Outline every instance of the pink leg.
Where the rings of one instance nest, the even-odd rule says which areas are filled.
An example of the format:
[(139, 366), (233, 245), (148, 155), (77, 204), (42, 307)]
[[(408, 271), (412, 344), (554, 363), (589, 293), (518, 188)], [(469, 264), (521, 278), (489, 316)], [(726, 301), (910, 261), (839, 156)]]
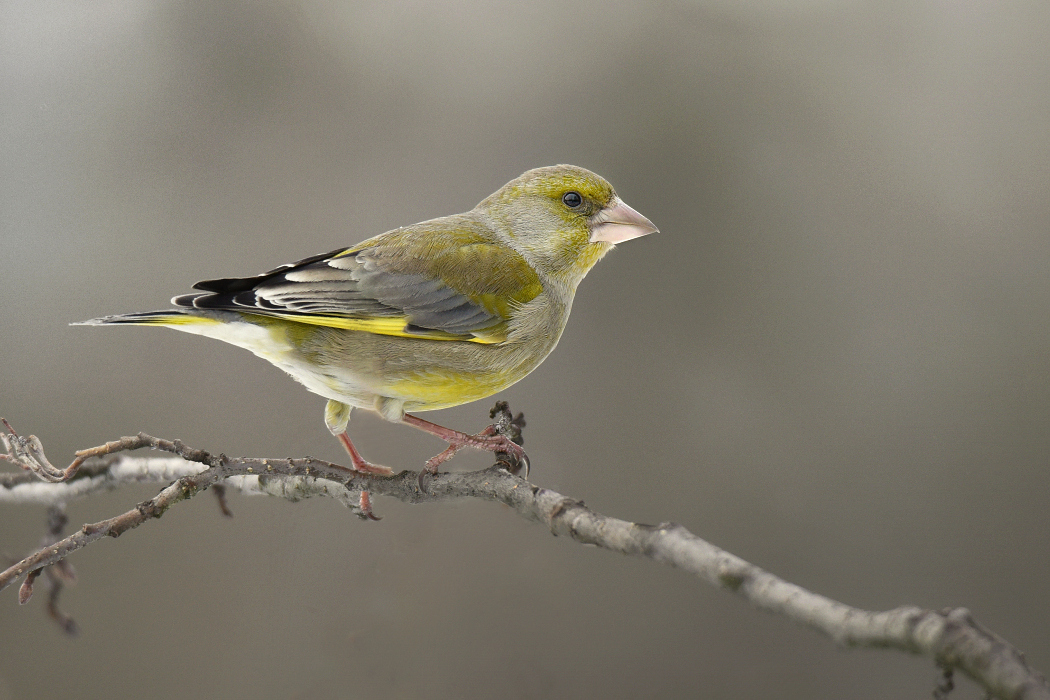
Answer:
[[(353, 470), (361, 473), (387, 476), (393, 474), (392, 470), (384, 466), (371, 463), (363, 458), (351, 441), (346, 431), (337, 436), (350, 456)], [(359, 499), (359, 505), (364, 517), (376, 521), (382, 519), (373, 513), (370, 500), (370, 492), (362, 489)]]
[(361, 473), (384, 476), (390, 476), (394, 472), (389, 468), (381, 465), (377, 465), (369, 462), (363, 458), (351, 441), (347, 433), (345, 431), (337, 436), (340, 441), (350, 456), (353, 470)]
[(449, 443), (449, 448), (427, 461), (425, 468), (426, 472), (436, 473), (439, 465), (451, 457), (460, 449), (468, 447), (494, 452), (501, 452), (509, 454), (525, 468), (526, 478), (529, 470), (529, 460), (523, 449), (504, 435), (496, 434), (494, 425), (475, 435), (471, 435), (443, 427), (410, 414), (405, 414), (401, 421), (438, 437)]

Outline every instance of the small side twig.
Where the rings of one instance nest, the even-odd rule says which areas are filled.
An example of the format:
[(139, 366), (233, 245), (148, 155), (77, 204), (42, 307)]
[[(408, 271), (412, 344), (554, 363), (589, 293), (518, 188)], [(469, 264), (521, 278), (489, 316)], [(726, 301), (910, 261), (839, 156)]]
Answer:
[(6, 419), (0, 418), (9, 434), (0, 433), (0, 440), (6, 453), (0, 457), (36, 474), (42, 480), (53, 483), (65, 482), (73, 478), (86, 459), (147, 447), (162, 450), (176, 454), (189, 461), (203, 462), (199, 456), (205, 453), (187, 448), (178, 441), (168, 441), (153, 437), (141, 432), (135, 436), (126, 436), (99, 446), (77, 451), (74, 459), (68, 467), (60, 469), (52, 465), (45, 455), (41, 441), (34, 435), (20, 436)]
[(36, 569), (27, 574), (19, 590), (18, 598), (20, 606), (27, 604), (32, 597), (35, 581), (42, 572), (42, 569)]
[(940, 681), (932, 693), (933, 700), (946, 700), (950, 694), (954, 689), (954, 668), (949, 665), (940, 664), (942, 672)]
[[(74, 582), (76, 578), (75, 572), (68, 560), (63, 559), (48, 567), (32, 570), (26, 577), (19, 590), (18, 598), (21, 605), (27, 604), (34, 594), (34, 583), (41, 573), (46, 572), (49, 585), (48, 606), (49, 615), (67, 635), (76, 636), (79, 630), (75, 621), (59, 609), (58, 602), (65, 585)], [(51, 505), (47, 511), (48, 527), (40, 549), (46, 549), (59, 541), (68, 522), (68, 518), (63, 508), (57, 505)]]

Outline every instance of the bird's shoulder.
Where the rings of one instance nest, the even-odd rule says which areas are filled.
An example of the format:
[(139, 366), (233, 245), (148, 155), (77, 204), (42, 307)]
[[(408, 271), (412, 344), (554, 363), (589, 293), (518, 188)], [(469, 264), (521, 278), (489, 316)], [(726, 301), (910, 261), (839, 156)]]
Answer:
[(484, 221), (468, 213), (431, 220), (387, 232), (334, 254), (331, 264), (359, 265), (364, 274), (419, 275), (442, 283), (502, 318), (510, 318), (517, 306), (532, 300), (544, 290), (543, 280), (527, 259), (493, 231)]

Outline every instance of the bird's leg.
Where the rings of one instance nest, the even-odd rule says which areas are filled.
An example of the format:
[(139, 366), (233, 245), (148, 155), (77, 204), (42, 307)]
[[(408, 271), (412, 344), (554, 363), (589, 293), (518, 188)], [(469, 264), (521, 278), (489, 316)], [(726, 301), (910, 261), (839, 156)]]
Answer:
[[(452, 457), (467, 444), (451, 443), (447, 449), (426, 461), (426, 469), (431, 473), (436, 473), (438, 466)], [(484, 438), (495, 434), (495, 428), (491, 425), (480, 433), (470, 437), (475, 437)]]
[[(325, 410), (325, 421), (330, 432), (340, 440), (350, 457), (353, 471), (373, 475), (388, 476), (393, 474), (392, 470), (384, 466), (373, 464), (364, 459), (353, 444), (348, 435), (347, 428), (352, 408), (348, 405), (335, 400), (329, 400)], [(359, 498), (359, 505), (362, 517), (374, 520), (381, 519), (373, 513), (370, 500), (370, 494), (368, 490), (361, 490)]]
[(518, 463), (524, 466), (527, 474), (529, 467), (529, 460), (523, 449), (504, 435), (497, 434), (495, 426), (490, 426), (478, 434), (472, 435), (443, 427), (410, 414), (404, 414), (402, 422), (434, 435), (447, 442), (449, 446), (446, 450), (427, 461), (424, 471), (435, 474), (439, 465), (450, 458), (463, 447), (471, 447), (482, 450), (508, 454)]
[(382, 476), (389, 476), (393, 474), (393, 470), (385, 466), (371, 463), (363, 458), (351, 441), (346, 430), (336, 436), (340, 441), (346, 450), (350, 457), (353, 470), (361, 473)]
[(351, 460), (353, 470), (361, 473), (388, 476), (392, 475), (393, 471), (385, 466), (373, 464), (364, 459), (350, 440), (347, 429), (352, 409), (349, 405), (335, 400), (329, 400), (325, 410), (325, 421), (328, 428), (333, 435), (338, 438), (349, 455)]
[[(325, 422), (332, 434), (338, 438), (351, 458), (352, 470), (361, 473), (372, 475), (388, 476), (392, 474), (392, 470), (384, 466), (372, 464), (363, 458), (351, 441), (347, 431), (347, 427), (352, 409), (349, 405), (330, 399), (326, 407), (325, 414)], [(359, 497), (359, 506), (361, 513), (361, 517), (376, 520), (381, 519), (372, 512), (369, 490), (361, 490)]]
[[(353, 444), (345, 430), (337, 436), (350, 456), (353, 470), (361, 473), (387, 476), (393, 473), (388, 467), (371, 463), (364, 459)], [(382, 519), (372, 512), (369, 490), (361, 490), (359, 498), (359, 506), (363, 517), (376, 521)]]

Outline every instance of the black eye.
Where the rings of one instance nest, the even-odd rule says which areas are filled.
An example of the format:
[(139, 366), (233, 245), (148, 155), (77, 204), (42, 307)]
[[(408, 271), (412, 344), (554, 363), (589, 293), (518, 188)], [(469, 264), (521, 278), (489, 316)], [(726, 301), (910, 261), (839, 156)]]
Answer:
[(567, 207), (574, 209), (578, 207), (582, 204), (583, 200), (580, 194), (574, 191), (569, 191), (563, 195), (562, 200)]

